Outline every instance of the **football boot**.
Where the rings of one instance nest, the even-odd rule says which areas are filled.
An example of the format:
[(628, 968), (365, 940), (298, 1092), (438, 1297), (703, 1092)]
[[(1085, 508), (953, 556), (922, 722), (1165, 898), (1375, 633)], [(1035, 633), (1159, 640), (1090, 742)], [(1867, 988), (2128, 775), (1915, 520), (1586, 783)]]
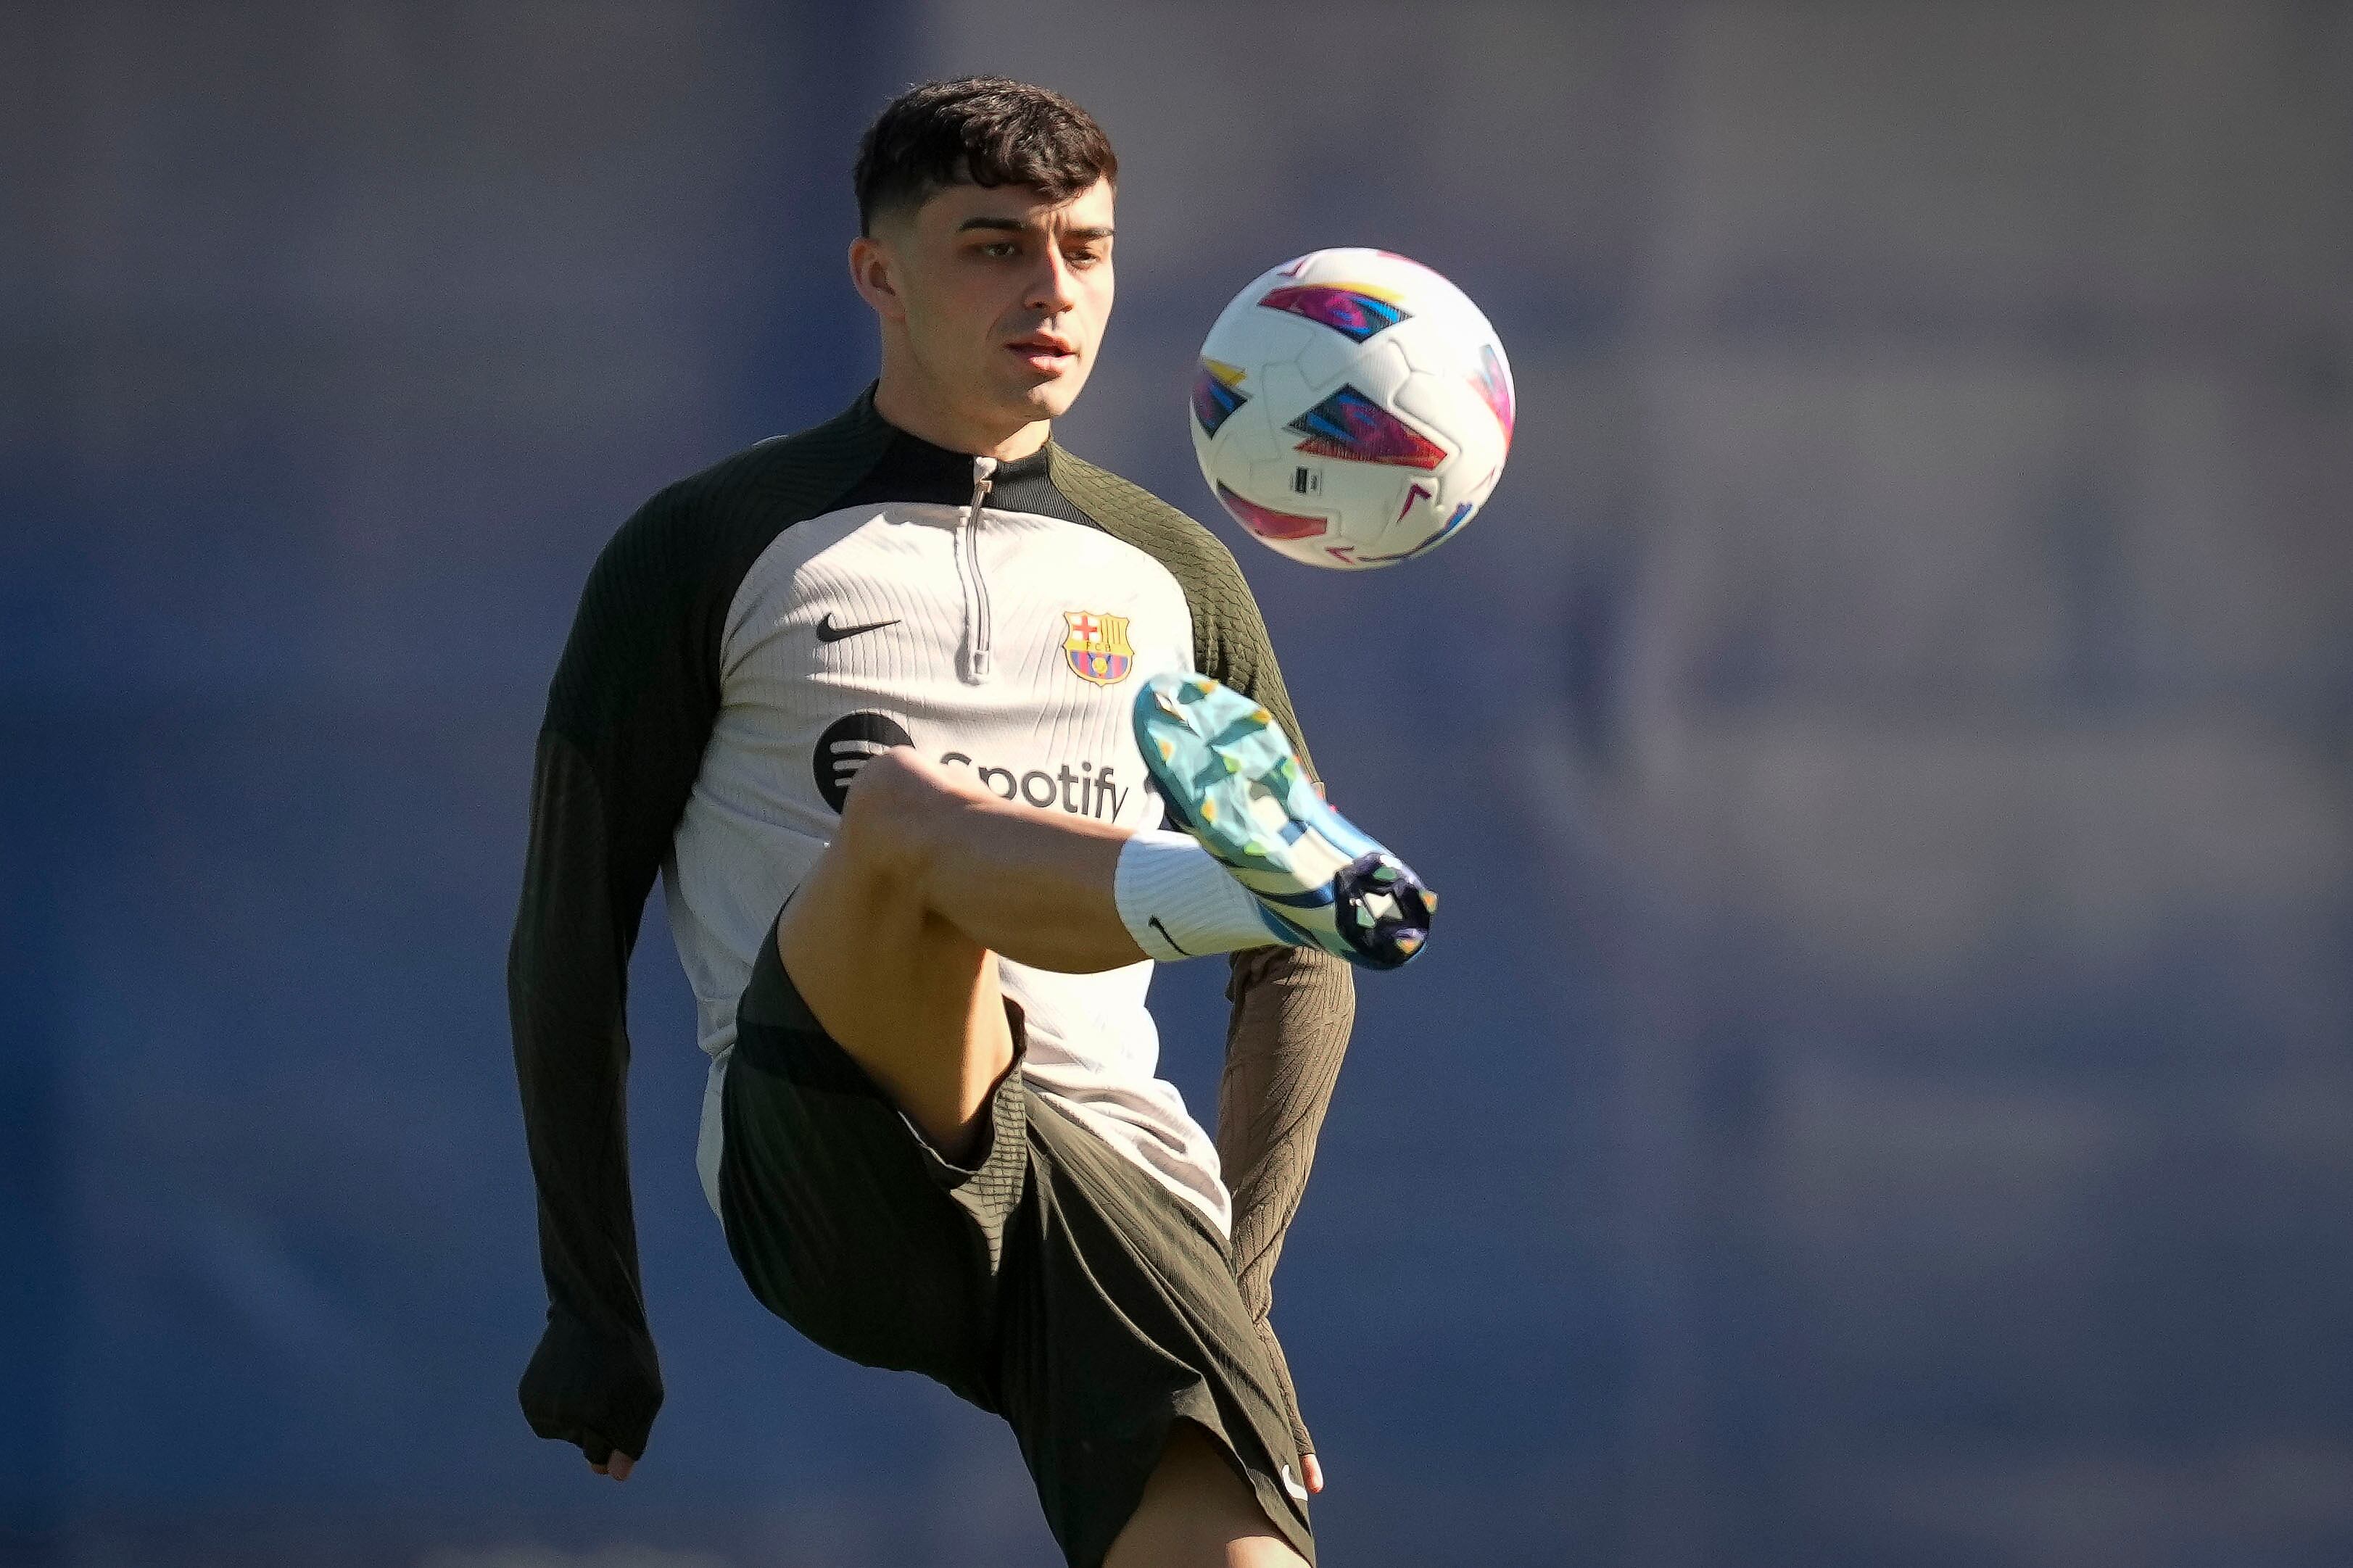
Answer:
[(1147, 679), (1134, 700), (1134, 725), (1140, 750), (1176, 827), (1188, 833), (1253, 896), (1271, 931), (1286, 944), (1316, 946), (1366, 968), (1398, 968), (1425, 946), (1437, 898), (1401, 860), (1325, 804), (1304, 772), (1281, 727), (1265, 707), (1209, 678), (1168, 672)]

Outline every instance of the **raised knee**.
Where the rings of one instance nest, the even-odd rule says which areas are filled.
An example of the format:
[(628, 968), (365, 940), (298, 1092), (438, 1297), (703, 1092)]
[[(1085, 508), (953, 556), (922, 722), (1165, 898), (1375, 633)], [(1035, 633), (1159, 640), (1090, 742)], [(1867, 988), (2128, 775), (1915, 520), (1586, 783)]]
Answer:
[(880, 872), (919, 872), (928, 854), (941, 816), (958, 796), (941, 768), (908, 747), (897, 747), (874, 754), (858, 772), (845, 797), (837, 847)]

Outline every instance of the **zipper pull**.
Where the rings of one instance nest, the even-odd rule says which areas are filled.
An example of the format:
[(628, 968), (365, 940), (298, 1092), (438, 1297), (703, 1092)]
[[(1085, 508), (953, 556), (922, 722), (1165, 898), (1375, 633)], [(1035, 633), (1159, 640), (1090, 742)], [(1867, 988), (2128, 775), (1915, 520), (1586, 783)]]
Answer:
[(989, 457), (976, 457), (972, 459), (973, 467), (974, 488), (967, 511), (966, 521), (976, 526), (980, 509), (993, 484), (992, 477), (998, 465), (996, 458)]
[(974, 488), (968, 508), (959, 528), (965, 548), (965, 569), (968, 574), (967, 633), (970, 668), (968, 678), (975, 681), (985, 680), (990, 673), (992, 632), (986, 585), (981, 575), (977, 533), (982, 506), (993, 485), (992, 477), (999, 463), (992, 457), (973, 458)]

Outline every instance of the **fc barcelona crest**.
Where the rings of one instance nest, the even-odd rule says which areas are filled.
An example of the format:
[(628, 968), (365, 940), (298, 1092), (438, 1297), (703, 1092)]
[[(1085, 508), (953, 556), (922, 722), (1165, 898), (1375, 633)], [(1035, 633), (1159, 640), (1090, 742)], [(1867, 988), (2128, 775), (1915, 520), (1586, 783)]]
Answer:
[(1083, 679), (1105, 687), (1124, 680), (1131, 671), (1134, 654), (1127, 637), (1128, 617), (1085, 611), (1064, 611), (1067, 633), (1063, 647), (1069, 667)]

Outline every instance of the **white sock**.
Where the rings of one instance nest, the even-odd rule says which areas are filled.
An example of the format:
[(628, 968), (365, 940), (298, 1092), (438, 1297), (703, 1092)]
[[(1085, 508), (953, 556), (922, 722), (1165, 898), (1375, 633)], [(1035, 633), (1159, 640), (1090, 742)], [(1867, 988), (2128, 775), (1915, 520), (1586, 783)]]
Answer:
[(1279, 941), (1259, 912), (1258, 901), (1195, 839), (1178, 831), (1147, 830), (1137, 833), (1124, 845), (1115, 871), (1114, 899), (1123, 923), (1141, 949), (1160, 962), (1274, 944)]

